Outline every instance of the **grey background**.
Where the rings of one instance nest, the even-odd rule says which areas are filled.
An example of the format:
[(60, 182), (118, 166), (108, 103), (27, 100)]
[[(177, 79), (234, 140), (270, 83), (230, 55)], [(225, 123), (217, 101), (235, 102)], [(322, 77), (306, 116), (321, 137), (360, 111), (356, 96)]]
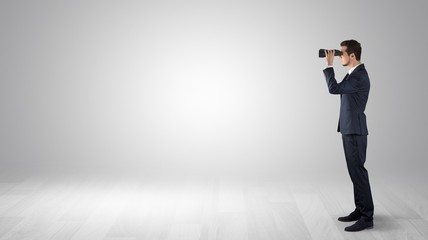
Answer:
[[(398, 2), (382, 1), (194, 1), (0, 1), (0, 161), (2, 169), (18, 169), (32, 171), (75, 169), (89, 171), (111, 170), (124, 172), (219, 173), (225, 172), (306, 176), (320, 174), (326, 178), (347, 174), (340, 137), (336, 131), (340, 97), (328, 94), (322, 70), (326, 60), (317, 58), (318, 48), (339, 48), (340, 41), (353, 38), (361, 42), (363, 47), (362, 60), (370, 74), (372, 87), (367, 109), (369, 136), (367, 167), (373, 176), (405, 178), (419, 176), (424, 180), (427, 167), (426, 137), (428, 133), (426, 98), (428, 87), (426, 75), (428, 38), (426, 30), (428, 3), (424, 1)], [(335, 68), (339, 80), (347, 71), (336, 58)]]

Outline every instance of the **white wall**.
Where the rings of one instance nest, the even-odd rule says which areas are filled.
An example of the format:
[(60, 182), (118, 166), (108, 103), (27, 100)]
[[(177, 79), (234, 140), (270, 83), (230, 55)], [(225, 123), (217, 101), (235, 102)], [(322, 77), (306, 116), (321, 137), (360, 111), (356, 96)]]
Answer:
[[(339, 48), (342, 40), (353, 38), (361, 42), (363, 47), (362, 60), (366, 65), (373, 84), (367, 110), (369, 128), (368, 167), (379, 174), (425, 172), (427, 155), (426, 150), (427, 120), (426, 94), (428, 87), (426, 75), (428, 35), (425, 27), (428, 4), (424, 1), (414, 1), (410, 4), (385, 2), (359, 2), (354, 5), (341, 1), (294, 1), (133, 1), (1, 1), (0, 6), (0, 82), (1, 138), (0, 161), (3, 166), (20, 166), (31, 169), (55, 166), (84, 168), (99, 167), (145, 170), (164, 168), (213, 172), (226, 170), (263, 170), (299, 174), (346, 172), (340, 136), (336, 131), (340, 97), (328, 94), (322, 71), (326, 61), (317, 57), (318, 48)], [(339, 80), (347, 72), (336, 59), (336, 70)]]

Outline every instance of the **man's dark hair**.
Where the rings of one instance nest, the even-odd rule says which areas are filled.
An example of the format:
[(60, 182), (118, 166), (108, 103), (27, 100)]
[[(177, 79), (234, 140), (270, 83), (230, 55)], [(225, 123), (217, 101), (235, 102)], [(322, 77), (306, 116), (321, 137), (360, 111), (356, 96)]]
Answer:
[(346, 40), (341, 43), (340, 46), (345, 46), (347, 47), (346, 51), (348, 55), (354, 53), (357, 61), (360, 61), (361, 55), (362, 50), (361, 45), (358, 41), (352, 39), (350, 40)]

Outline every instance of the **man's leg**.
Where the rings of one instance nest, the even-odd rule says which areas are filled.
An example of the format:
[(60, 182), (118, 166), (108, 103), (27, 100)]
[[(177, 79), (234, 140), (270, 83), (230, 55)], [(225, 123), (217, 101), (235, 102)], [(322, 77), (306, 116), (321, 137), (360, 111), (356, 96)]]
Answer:
[(353, 183), (354, 191), (354, 198), (356, 206), (356, 209), (366, 221), (372, 221), (374, 209), (371, 191), (369, 181), (368, 173), (364, 165), (366, 159), (367, 137), (366, 135), (353, 135), (342, 135), (343, 143), (348, 170), (350, 176)]

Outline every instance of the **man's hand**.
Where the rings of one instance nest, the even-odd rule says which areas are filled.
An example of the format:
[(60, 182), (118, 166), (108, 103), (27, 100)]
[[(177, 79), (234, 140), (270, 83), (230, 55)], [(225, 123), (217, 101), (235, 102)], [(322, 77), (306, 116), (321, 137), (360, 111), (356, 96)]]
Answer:
[(325, 50), (326, 58), (328, 67), (329, 66), (333, 66), (334, 54), (335, 50)]

